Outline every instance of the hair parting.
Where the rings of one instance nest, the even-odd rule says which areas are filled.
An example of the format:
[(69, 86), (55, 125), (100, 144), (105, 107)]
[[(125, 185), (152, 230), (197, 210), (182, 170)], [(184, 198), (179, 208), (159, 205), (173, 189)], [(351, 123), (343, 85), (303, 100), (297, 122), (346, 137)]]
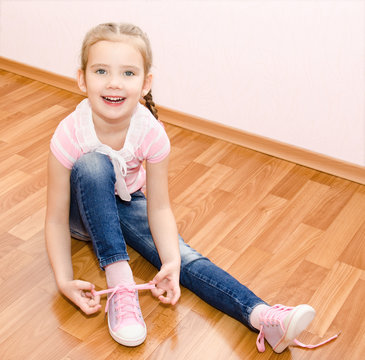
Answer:
[(91, 46), (100, 41), (126, 41), (134, 45), (141, 53), (144, 63), (144, 71), (146, 76), (148, 74), (152, 65), (152, 52), (150, 42), (146, 33), (143, 32), (138, 26), (127, 23), (104, 23), (96, 26), (90, 30), (89, 30), (84, 39), (81, 51), (81, 68), (84, 72), (87, 66), (89, 50)]

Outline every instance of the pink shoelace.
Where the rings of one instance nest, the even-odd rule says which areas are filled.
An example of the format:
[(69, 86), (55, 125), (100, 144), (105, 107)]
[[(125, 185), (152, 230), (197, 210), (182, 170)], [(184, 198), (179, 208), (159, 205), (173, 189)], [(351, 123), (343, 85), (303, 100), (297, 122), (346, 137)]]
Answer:
[(120, 312), (119, 316), (126, 318), (130, 317), (134, 317), (139, 310), (139, 306), (136, 299), (135, 294), (135, 290), (149, 290), (155, 288), (155, 284), (142, 284), (138, 285), (134, 284), (120, 284), (114, 287), (105, 290), (97, 291), (93, 290), (91, 295), (97, 295), (112, 294), (108, 297), (105, 308), (105, 313), (109, 312), (108, 311), (110, 300), (117, 296), (116, 301), (121, 304), (120, 306)]
[[(274, 325), (279, 323), (283, 333), (285, 333), (285, 329), (283, 321), (290, 311), (294, 310), (294, 307), (288, 307), (281, 305), (276, 305), (267, 310), (265, 314), (261, 319), (266, 325)], [(326, 340), (317, 344), (304, 344), (296, 339), (293, 339), (294, 345), (305, 348), (311, 349), (316, 348), (325, 344), (337, 338), (341, 334), (339, 333)], [(265, 338), (264, 329), (263, 324), (260, 328), (260, 332), (257, 338), (256, 344), (259, 351), (261, 352), (265, 351), (265, 344), (264, 346)]]

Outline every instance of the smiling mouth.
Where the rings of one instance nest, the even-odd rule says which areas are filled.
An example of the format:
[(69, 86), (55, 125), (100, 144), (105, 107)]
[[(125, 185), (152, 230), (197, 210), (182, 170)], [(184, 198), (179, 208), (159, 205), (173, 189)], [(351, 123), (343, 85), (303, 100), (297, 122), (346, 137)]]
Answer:
[(118, 104), (123, 103), (126, 98), (124, 97), (114, 97), (106, 96), (102, 96), (102, 99), (106, 102), (112, 104)]

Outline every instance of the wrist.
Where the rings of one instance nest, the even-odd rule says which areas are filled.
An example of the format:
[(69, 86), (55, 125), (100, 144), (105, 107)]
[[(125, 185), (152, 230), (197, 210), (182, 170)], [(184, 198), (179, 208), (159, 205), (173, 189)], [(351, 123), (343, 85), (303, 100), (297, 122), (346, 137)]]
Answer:
[(176, 276), (178, 276), (180, 275), (181, 265), (180, 261), (168, 261), (170, 262), (166, 262), (162, 263), (161, 270), (164, 269), (168, 271), (168, 272), (172, 274), (176, 274)]
[(63, 277), (61, 278), (56, 279), (56, 283), (59, 290), (59, 291), (63, 293), (65, 288), (67, 287), (67, 283), (68, 283), (73, 280), (73, 278)]
[(178, 251), (171, 251), (171, 252), (163, 254), (160, 254), (161, 261), (162, 265), (168, 265), (172, 267), (180, 267), (181, 263), (181, 259), (180, 252)]

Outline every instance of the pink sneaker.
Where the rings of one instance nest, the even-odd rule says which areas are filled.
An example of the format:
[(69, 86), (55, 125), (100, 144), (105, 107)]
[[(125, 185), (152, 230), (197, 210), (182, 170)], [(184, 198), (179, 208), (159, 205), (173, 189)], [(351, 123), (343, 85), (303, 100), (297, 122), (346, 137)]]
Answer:
[(311, 322), (315, 316), (315, 310), (310, 306), (305, 304), (294, 307), (288, 307), (281, 305), (275, 305), (264, 311), (260, 315), (260, 320), (261, 328), (256, 343), (259, 352), (264, 352), (265, 348), (264, 341), (266, 340), (271, 346), (274, 352), (279, 353), (283, 352), (289, 345), (295, 345), (307, 348), (314, 348), (322, 345), (338, 337), (338, 334), (321, 343), (314, 345), (306, 345), (295, 339)]
[(137, 346), (143, 343), (147, 334), (146, 326), (140, 309), (138, 297), (138, 290), (151, 289), (156, 286), (149, 284), (137, 285), (133, 284), (122, 284), (110, 289), (94, 292), (92, 293), (95, 295), (109, 294), (106, 305), (105, 310), (108, 314), (108, 325), (110, 334), (115, 341), (125, 346)]

